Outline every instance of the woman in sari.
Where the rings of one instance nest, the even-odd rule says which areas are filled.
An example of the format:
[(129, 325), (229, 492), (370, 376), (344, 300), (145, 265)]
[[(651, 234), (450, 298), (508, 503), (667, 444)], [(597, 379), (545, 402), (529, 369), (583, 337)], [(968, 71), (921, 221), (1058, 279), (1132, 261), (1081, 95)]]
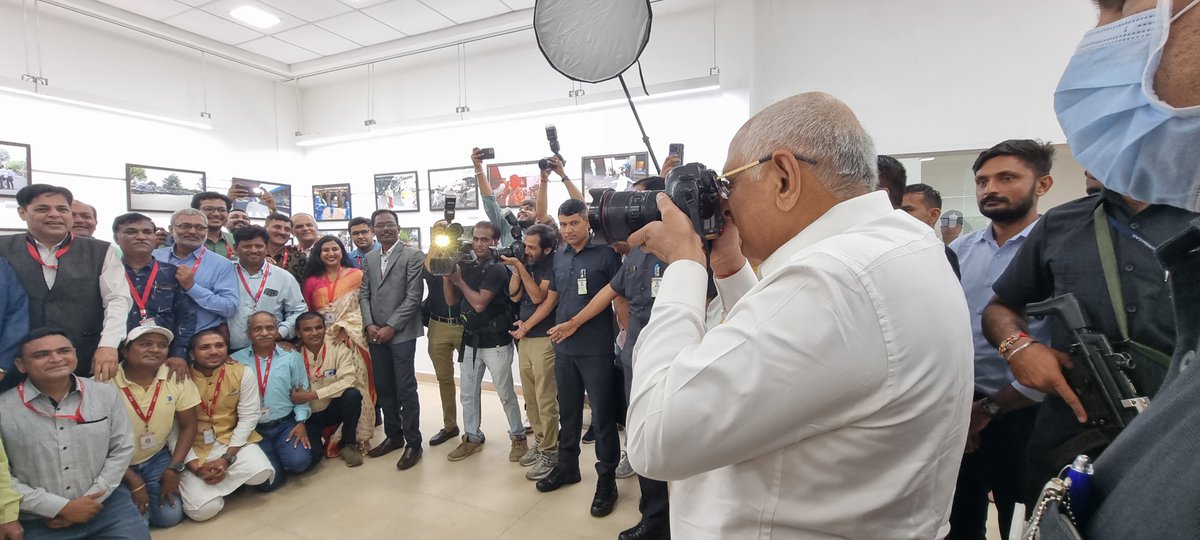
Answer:
[[(370, 441), (374, 433), (376, 405), (375, 388), (363, 326), (359, 302), (359, 289), (364, 272), (353, 267), (351, 260), (341, 241), (332, 236), (323, 236), (311, 248), (305, 271), (306, 277), (302, 285), (302, 293), (310, 309), (319, 313), (325, 318), (327, 330), (325, 340), (327, 347), (334, 349), (348, 349), (352, 354), (359, 376), (355, 386), (360, 390), (364, 401), (355, 439), (362, 442)], [(337, 442), (331, 435), (326, 449), (336, 448)]]

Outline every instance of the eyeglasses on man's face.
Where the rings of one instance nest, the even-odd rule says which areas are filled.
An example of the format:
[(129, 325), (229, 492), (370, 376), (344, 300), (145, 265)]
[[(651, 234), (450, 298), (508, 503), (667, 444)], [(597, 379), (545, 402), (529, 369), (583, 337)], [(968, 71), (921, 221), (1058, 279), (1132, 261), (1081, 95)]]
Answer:
[[(774, 154), (769, 154), (759, 159), (721, 174), (717, 179), (718, 194), (724, 199), (728, 200), (733, 188), (733, 177), (738, 174), (770, 161)], [(792, 154), (797, 160), (814, 165), (817, 163), (814, 159), (808, 158), (797, 153)]]

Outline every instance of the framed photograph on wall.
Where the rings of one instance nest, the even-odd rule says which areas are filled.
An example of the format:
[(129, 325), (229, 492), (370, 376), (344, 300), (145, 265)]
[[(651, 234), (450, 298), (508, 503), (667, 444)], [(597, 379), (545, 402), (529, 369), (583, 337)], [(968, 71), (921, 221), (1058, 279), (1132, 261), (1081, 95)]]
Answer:
[(339, 184), (313, 185), (312, 190), (314, 216), (317, 221), (337, 221), (348, 220), (352, 217), (351, 196), (350, 184), (346, 183)]
[(445, 196), (457, 196), (456, 210), (470, 210), (479, 208), (478, 186), (476, 181), (473, 166), (463, 167), (428, 170), (427, 175), (429, 190), (430, 209), (434, 211), (444, 210)]
[(250, 197), (234, 200), (234, 209), (244, 210), (252, 218), (265, 218), (270, 212), (268, 206), (260, 201), (263, 196), (269, 194), (274, 198), (277, 212), (288, 215), (292, 215), (292, 204), (291, 185), (245, 179), (234, 177), (231, 184), (244, 186), (250, 194)]
[(589, 190), (596, 188), (610, 188), (620, 191), (628, 190), (635, 181), (650, 176), (648, 168), (649, 158), (646, 152), (591, 156), (582, 158), (582, 188), (585, 198), (590, 198)]
[(130, 211), (151, 212), (165, 212), (170, 213), (183, 208), (190, 208), (192, 196), (207, 190), (205, 172), (132, 164), (126, 164), (127, 198)]
[(421, 249), (421, 229), (418, 227), (403, 227), (399, 229), (398, 237), (398, 241), (404, 243), (406, 246)]
[(376, 209), (389, 209), (395, 212), (420, 212), (418, 174), (416, 170), (408, 172), (375, 174), (374, 178), (375, 184)]
[(0, 141), (0, 197), (14, 197), (18, 191), (31, 183), (31, 146), (28, 144)]
[(500, 207), (513, 208), (521, 206), (522, 202), (528, 199), (536, 200), (539, 191), (541, 178), (537, 160), (524, 162), (492, 164), (487, 164), (486, 168), (489, 184), (492, 188)]

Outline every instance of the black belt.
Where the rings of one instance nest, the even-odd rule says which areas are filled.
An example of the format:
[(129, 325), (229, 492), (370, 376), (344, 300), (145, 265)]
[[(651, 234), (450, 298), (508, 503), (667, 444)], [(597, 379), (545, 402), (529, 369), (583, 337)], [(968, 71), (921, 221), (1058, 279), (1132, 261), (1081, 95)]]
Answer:
[(431, 320), (447, 324), (458, 326), (462, 325), (461, 321), (451, 318), (441, 317), (434, 315), (430, 315)]
[(289, 413), (288, 415), (282, 418), (272, 421), (264, 422), (260, 422), (257, 426), (258, 429), (268, 429), (274, 427), (283, 423), (290, 420), (294, 420), (294, 413)]

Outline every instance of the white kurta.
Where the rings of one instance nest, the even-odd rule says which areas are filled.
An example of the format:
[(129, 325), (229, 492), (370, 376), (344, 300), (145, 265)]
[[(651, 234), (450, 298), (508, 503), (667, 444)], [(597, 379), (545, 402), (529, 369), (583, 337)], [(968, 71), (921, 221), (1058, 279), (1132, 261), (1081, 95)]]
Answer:
[[(225, 479), (216, 484), (208, 484), (200, 477), (187, 471), (181, 476), (180, 489), (185, 511), (194, 511), (215, 499), (228, 495), (244, 484), (250, 479), (264, 472), (271, 472), (267, 482), (273, 480), (274, 470), (268, 458), (257, 444), (246, 442), (257, 425), (261, 413), (259, 396), (254, 371), (248, 368), (243, 370), (238, 405), (238, 422), (231, 437), (230, 446), (241, 446), (234, 464), (227, 469)], [(205, 463), (218, 459), (224, 454), (228, 446), (217, 441), (208, 455)], [(190, 462), (198, 457), (191, 451), (187, 459)]]
[(938, 240), (926, 225), (891, 207), (885, 193), (877, 192), (842, 202), (781, 247), (760, 266), (761, 280), (749, 267), (717, 284), (727, 314), (720, 325), (705, 332), (705, 268), (692, 261), (675, 262), (666, 272), (649, 324), (636, 344), (629, 418), (628, 456), (636, 472), (670, 483), (672, 535), (686, 539), (753, 538), (935, 538), (946, 523), (966, 436), (972, 392), (972, 340), (966, 301)]

